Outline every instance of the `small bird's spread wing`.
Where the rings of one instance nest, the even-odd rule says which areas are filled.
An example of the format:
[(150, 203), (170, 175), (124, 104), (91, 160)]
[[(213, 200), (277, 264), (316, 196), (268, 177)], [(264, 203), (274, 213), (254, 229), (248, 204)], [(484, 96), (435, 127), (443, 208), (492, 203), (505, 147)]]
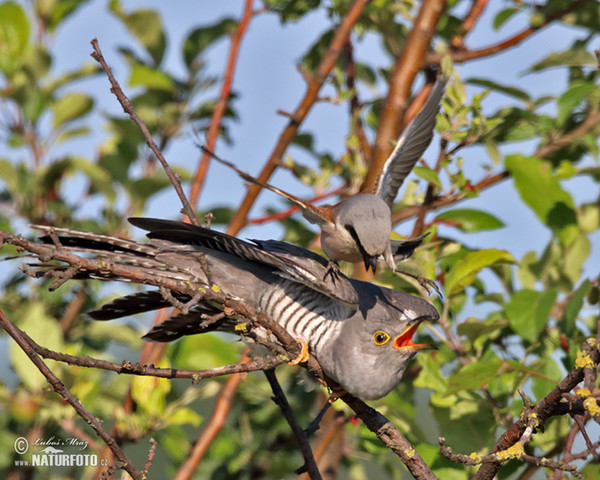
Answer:
[(436, 81), (430, 94), (424, 106), (417, 116), (405, 128), (394, 149), (384, 164), (374, 189), (376, 194), (386, 202), (391, 210), (398, 191), (403, 182), (427, 148), (431, 141), (436, 122), (436, 116), (438, 112), (441, 99), (444, 93), (446, 82), (445, 77), (439, 77)]
[(327, 263), (323, 258), (302, 248), (281, 242), (271, 241), (256, 241), (252, 244), (226, 234), (181, 222), (148, 218), (130, 218), (129, 222), (135, 226), (151, 232), (146, 235), (151, 239), (162, 240), (177, 244), (202, 246), (230, 254), (246, 260), (256, 262), (262, 265), (273, 267), (276, 274), (302, 284), (335, 300), (354, 307), (358, 304), (358, 295), (347, 276), (340, 275), (333, 279), (326, 277)]
[(304, 217), (311, 223), (319, 225), (333, 222), (329, 208), (315, 206), (308, 202), (300, 198), (262, 181), (237, 168), (235, 165), (219, 157), (205, 147), (201, 146), (202, 150), (210, 155), (217, 161), (233, 170), (245, 180), (260, 186), (276, 193), (290, 201), (300, 208)]

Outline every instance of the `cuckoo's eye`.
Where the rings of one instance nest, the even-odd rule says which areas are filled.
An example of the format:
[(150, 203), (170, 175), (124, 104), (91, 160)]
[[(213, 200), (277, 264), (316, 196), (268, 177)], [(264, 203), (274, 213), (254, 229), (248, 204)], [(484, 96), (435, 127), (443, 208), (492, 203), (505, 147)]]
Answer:
[(390, 338), (388, 334), (382, 331), (378, 331), (374, 333), (373, 338), (374, 343), (379, 346), (383, 345), (388, 342)]

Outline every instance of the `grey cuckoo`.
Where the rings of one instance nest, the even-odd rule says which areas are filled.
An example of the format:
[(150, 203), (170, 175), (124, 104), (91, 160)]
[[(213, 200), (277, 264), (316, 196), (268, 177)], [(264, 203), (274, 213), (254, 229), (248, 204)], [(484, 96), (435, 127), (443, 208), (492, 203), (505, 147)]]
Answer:
[[(338, 383), (348, 392), (363, 399), (378, 399), (389, 393), (400, 381), (409, 361), (417, 351), (434, 348), (426, 344), (414, 344), (412, 337), (421, 322), (438, 320), (439, 316), (435, 308), (425, 300), (402, 292), (347, 278), (341, 273), (334, 277), (324, 275), (329, 263), (322, 257), (301, 247), (274, 240), (246, 242), (219, 232), (180, 222), (146, 218), (131, 218), (131, 224), (149, 231), (150, 243), (66, 229), (43, 226), (34, 227), (48, 233), (42, 240), (52, 245), (59, 241), (62, 249), (95, 255), (113, 266), (130, 266), (160, 286), (160, 279), (174, 279), (199, 291), (217, 285), (222, 293), (257, 309), (282, 326), (290, 334), (307, 345), (310, 353), (315, 356), (326, 375)], [(171, 292), (179, 301), (191, 303), (190, 309), (155, 326), (143, 338), (147, 340), (166, 342), (187, 335), (216, 330), (243, 333), (236, 325), (235, 315), (213, 316), (228, 309), (212, 301), (205, 301), (200, 297), (190, 302), (190, 298)], [(88, 314), (95, 320), (108, 320), (170, 306), (170, 298), (158, 289), (119, 298)], [(75, 278), (120, 279), (113, 268), (110, 272), (96, 271), (79, 271)], [(207, 313), (220, 320), (214, 322), (205, 322)]]
[(322, 249), (332, 262), (342, 260), (352, 262), (363, 261), (366, 269), (375, 272), (378, 259), (383, 259), (389, 268), (396, 272), (396, 261), (400, 261), (410, 256), (422, 240), (423, 236), (408, 240), (390, 239), (392, 229), (391, 210), (399, 189), (405, 179), (430, 143), (432, 138), (441, 99), (445, 90), (446, 80), (442, 75), (436, 81), (422, 109), (404, 130), (378, 176), (374, 187), (349, 197), (334, 205), (316, 206), (300, 198), (259, 180), (240, 170), (230, 162), (224, 160), (209, 152), (216, 160), (234, 170), (245, 180), (270, 190), (284, 197), (300, 207), (304, 218), (320, 227)]

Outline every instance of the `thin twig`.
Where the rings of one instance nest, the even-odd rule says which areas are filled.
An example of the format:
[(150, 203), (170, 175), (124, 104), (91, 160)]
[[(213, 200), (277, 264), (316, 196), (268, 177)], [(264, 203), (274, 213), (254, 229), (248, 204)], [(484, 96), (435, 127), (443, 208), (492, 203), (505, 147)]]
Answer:
[[(281, 134), (263, 169), (257, 177), (261, 182), (267, 182), (281, 161), (285, 151), (296, 135), (301, 124), (318, 98), (318, 94), (334, 66), (348, 38), (353, 27), (360, 17), (365, 7), (369, 4), (371, 0), (356, 0), (342, 20), (335, 32), (331, 42), (316, 71), (309, 81), (305, 95)], [(248, 213), (260, 191), (260, 186), (253, 185), (249, 187), (247, 193), (228, 226), (227, 233), (234, 235), (246, 225)]]
[[(591, 0), (577, 0), (567, 3), (567, 7), (552, 14), (545, 16), (542, 23), (534, 25), (532, 24), (517, 34), (506, 40), (490, 46), (475, 50), (464, 49), (449, 53), (453, 63), (462, 63), (468, 61), (493, 55), (514, 47), (518, 45), (532, 35), (569, 13), (576, 10)], [(429, 54), (426, 60), (427, 65), (437, 65), (440, 61), (440, 54)]]
[(196, 225), (201, 225), (182, 188), (180, 180), (177, 174), (173, 171), (156, 144), (146, 125), (138, 116), (130, 100), (124, 93), (113, 74), (110, 66), (106, 63), (99, 46), (98, 40), (95, 38), (91, 41), (94, 51), (91, 55), (105, 70), (111, 85), (111, 92), (114, 93), (124, 110), (137, 125), (141, 130), (150, 148), (160, 162), (167, 175), (174, 187), (179, 197), (183, 207), (183, 213), (188, 217), (190, 222)]

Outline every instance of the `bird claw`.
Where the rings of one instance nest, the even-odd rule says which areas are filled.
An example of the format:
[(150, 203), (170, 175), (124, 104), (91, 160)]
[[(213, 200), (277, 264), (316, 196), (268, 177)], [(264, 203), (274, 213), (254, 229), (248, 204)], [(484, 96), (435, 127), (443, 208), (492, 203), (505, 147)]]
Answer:
[(287, 365), (293, 366), (297, 365), (301, 363), (307, 362), (309, 358), (309, 349), (307, 344), (304, 340), (300, 339), (296, 339), (301, 345), (301, 350), (299, 354), (292, 360), (286, 363), (289, 364)]
[(431, 293), (431, 289), (435, 290), (436, 293), (441, 297), (442, 297), (441, 291), (440, 291), (439, 287), (435, 281), (418, 275), (407, 272), (403, 270), (395, 270), (395, 274), (403, 274), (410, 277), (414, 279), (426, 290), (428, 295), (432, 294)]
[(323, 278), (323, 281), (326, 281), (328, 276), (330, 276), (333, 283), (335, 284), (335, 280), (340, 277), (341, 271), (339, 264), (335, 261), (330, 260), (328, 264), (326, 272)]

